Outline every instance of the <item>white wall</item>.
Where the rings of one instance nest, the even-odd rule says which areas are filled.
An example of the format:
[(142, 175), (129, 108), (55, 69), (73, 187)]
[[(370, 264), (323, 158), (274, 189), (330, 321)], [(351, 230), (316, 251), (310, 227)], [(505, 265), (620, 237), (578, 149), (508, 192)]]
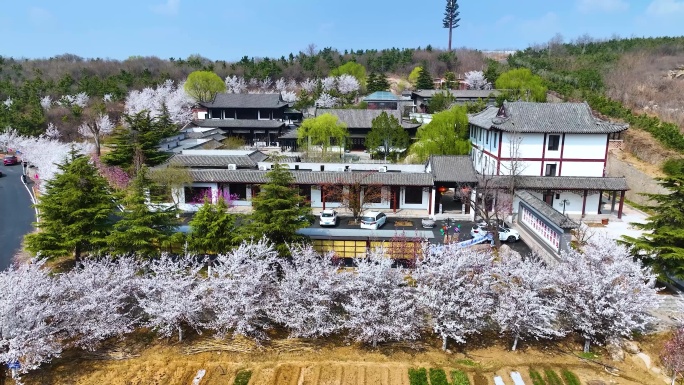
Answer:
[(422, 200), (422, 204), (409, 204), (405, 203), (405, 187), (401, 187), (400, 194), (400, 203), (399, 207), (406, 209), (421, 209), (428, 210), (429, 206), (429, 201), (431, 196), (430, 192), (428, 188), (423, 188)]
[(607, 134), (566, 134), (563, 154), (563, 158), (588, 159), (598, 159), (602, 160), (605, 158), (607, 142)]
[[(565, 206), (565, 214), (580, 215), (582, 214), (582, 205), (583, 199), (582, 192), (576, 193), (564, 191), (559, 193), (559, 197), (557, 200), (555, 193), (552, 206), (558, 213), (563, 213), (563, 200), (567, 198), (567, 202)], [(598, 193), (591, 194), (589, 190), (587, 197), (585, 211), (585, 215), (594, 215), (598, 214), (598, 208), (600, 196)], [(518, 210), (520, 199), (516, 196), (514, 199), (513, 206), (514, 210)], [(540, 199), (543, 199), (543, 194), (535, 191), (528, 191), (530, 194), (535, 196)]]
[(603, 177), (603, 171), (604, 165), (603, 161), (595, 162), (572, 162), (564, 161), (562, 165), (561, 176), (574, 176), (597, 177)]

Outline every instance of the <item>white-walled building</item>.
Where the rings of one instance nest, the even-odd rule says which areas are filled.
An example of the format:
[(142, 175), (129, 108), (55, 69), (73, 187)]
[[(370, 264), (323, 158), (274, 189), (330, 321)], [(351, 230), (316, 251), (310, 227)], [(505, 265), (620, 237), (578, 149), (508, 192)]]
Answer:
[[(587, 103), (551, 103), (505, 102), (501, 108), (491, 107), (469, 117), (472, 163), (475, 170), (485, 178), (492, 178), (501, 188), (513, 186), (517, 190), (525, 190), (563, 214), (582, 216), (589, 215), (608, 214), (603, 207), (603, 194), (608, 192), (611, 202), (610, 213), (614, 211), (618, 193), (620, 197), (617, 215), (621, 217), (625, 191), (629, 189), (624, 178), (604, 178), (610, 140), (629, 127), (595, 118)], [(514, 208), (519, 207), (519, 199), (515, 197)]]

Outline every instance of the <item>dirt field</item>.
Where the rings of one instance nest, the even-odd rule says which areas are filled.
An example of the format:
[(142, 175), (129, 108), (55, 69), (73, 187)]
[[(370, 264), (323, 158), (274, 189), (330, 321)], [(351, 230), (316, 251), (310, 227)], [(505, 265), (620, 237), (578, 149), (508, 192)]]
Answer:
[[(206, 369), (206, 374), (199, 385), (232, 384), (239, 370), (252, 370), (250, 385), (362, 385), (369, 384), (396, 385), (409, 385), (408, 369), (412, 367), (443, 368), (449, 373), (451, 369), (460, 369), (467, 373), (473, 385), (475, 377), (482, 377), (492, 384), (494, 375), (500, 375), (506, 384), (513, 384), (510, 375), (512, 371), (520, 372), (526, 384), (532, 384), (529, 374), (530, 367), (540, 371), (546, 368), (554, 369), (560, 376), (561, 369), (568, 369), (578, 375), (583, 384), (666, 384), (666, 378), (647, 369), (640, 358), (628, 354), (624, 362), (611, 362), (599, 348), (599, 356), (592, 362), (578, 358), (576, 350), (580, 349), (579, 342), (568, 341), (551, 345), (523, 346), (521, 350), (513, 353), (503, 346), (493, 345), (475, 347), (465, 352), (441, 352), (438, 341), (417, 351), (402, 345), (384, 345), (376, 350), (337, 342), (335, 347), (315, 345), (305, 341), (284, 340), (280, 345), (270, 344), (262, 347), (249, 343), (227, 343), (224, 347), (232, 351), (216, 351), (187, 354), (192, 350), (203, 350), (208, 346), (206, 337), (187, 343), (170, 345), (158, 340), (138, 342), (138, 348), (131, 352), (129, 340), (125, 354), (119, 349), (89, 354), (74, 351), (41, 370), (24, 377), (26, 385), (68, 384), (89, 385), (160, 385), (175, 384), (190, 385), (200, 369)], [(646, 337), (640, 343), (642, 349), (652, 356), (654, 365), (658, 365), (657, 353), (665, 336)], [(617, 367), (617, 375), (609, 374), (600, 363)]]

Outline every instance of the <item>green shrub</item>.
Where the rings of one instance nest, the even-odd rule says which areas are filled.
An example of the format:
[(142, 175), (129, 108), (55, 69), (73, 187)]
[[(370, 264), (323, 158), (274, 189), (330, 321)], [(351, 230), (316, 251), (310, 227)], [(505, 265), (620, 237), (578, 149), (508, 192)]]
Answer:
[(456, 370), (451, 372), (452, 381), (453, 385), (470, 385), (470, 382), (468, 377), (466, 373), (462, 371), (458, 370)]
[(556, 372), (551, 369), (545, 369), (544, 372), (546, 377), (546, 381), (548, 385), (564, 385), (561, 379), (556, 373)]
[(427, 372), (428, 371), (424, 368), (419, 368), (415, 369), (410, 367), (409, 371), (409, 375), (410, 385), (428, 385)]
[(675, 176), (684, 174), (684, 159), (680, 159), (670, 158), (663, 163), (662, 169), (665, 173), (671, 176)]
[(564, 380), (566, 385), (581, 385), (581, 384), (577, 376), (572, 372), (566, 369), (562, 370), (562, 376)]
[(457, 360), (456, 363), (459, 364), (467, 366), (477, 366), (477, 363), (472, 360), (468, 359), (459, 359), (461, 360)]
[(247, 385), (249, 382), (251, 378), (252, 372), (249, 370), (240, 370), (237, 374), (234, 381), (234, 385)]
[(533, 385), (547, 385), (546, 382), (542, 376), (539, 372), (533, 369), (530, 369), (529, 372), (530, 377), (532, 381)]
[(433, 385), (449, 385), (449, 383), (445, 372), (443, 369), (439, 369), (431, 368), (429, 371), (430, 384)]

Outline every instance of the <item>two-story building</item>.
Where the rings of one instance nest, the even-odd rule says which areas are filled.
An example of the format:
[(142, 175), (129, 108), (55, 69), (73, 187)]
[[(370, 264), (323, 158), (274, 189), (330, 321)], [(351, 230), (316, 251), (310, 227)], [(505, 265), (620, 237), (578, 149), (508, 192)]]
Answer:
[(626, 130), (628, 126), (605, 121), (593, 116), (591, 109), (586, 103), (552, 103), (506, 102), (499, 108), (491, 106), (479, 113), (469, 117), (472, 162), (475, 169), (484, 176), (491, 176), (501, 187), (508, 186), (529, 191), (560, 212), (575, 215), (604, 214), (602, 195), (607, 192), (612, 198), (611, 212), (614, 210), (616, 195), (621, 194), (617, 217), (621, 217), (624, 194), (628, 189), (624, 178), (604, 178), (608, 155), (609, 141), (614, 135)]
[(282, 100), (280, 93), (266, 94), (240, 94), (224, 93), (217, 95), (212, 102), (201, 102), (193, 110), (194, 119), (190, 126), (195, 127), (220, 129), (225, 136), (239, 137), (252, 146), (279, 146), (278, 138), (294, 124), (301, 121), (302, 113), (291, 108), (289, 104)]

